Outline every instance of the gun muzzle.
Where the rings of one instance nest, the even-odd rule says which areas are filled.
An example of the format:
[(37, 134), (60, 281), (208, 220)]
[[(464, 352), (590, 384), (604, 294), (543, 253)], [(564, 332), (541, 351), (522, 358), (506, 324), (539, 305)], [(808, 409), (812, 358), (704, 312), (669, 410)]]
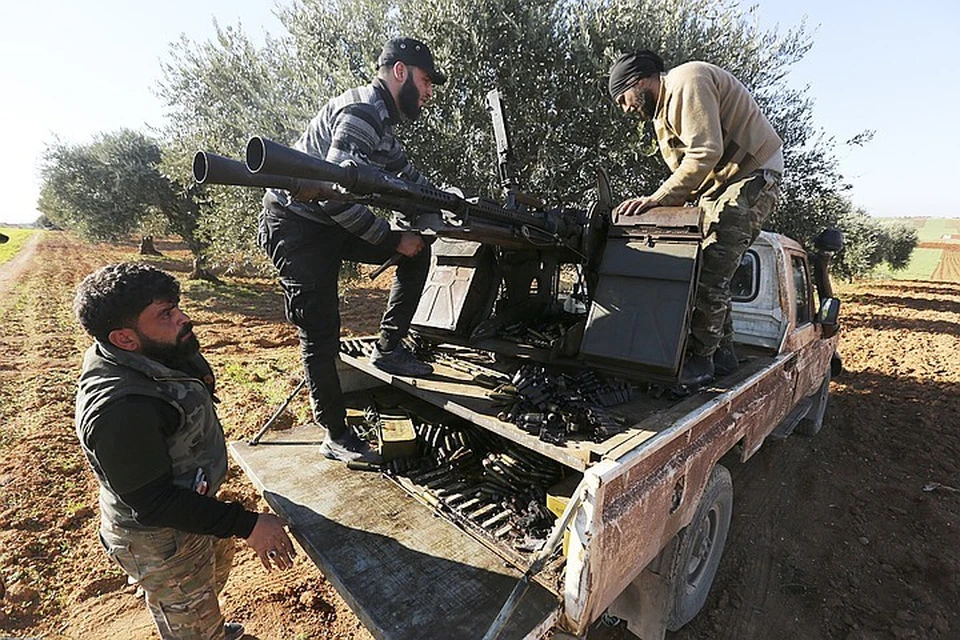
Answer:
[(339, 184), (349, 191), (353, 184), (347, 168), (323, 160), (256, 135), (249, 140), (246, 149), (246, 167), (252, 174), (268, 174), (281, 175), (310, 180), (318, 180)]
[(242, 162), (205, 151), (198, 151), (195, 155), (193, 163), (193, 174), (197, 184), (214, 184), (286, 189), (295, 197), (302, 192), (310, 192), (326, 199), (343, 199), (343, 195), (333, 190), (329, 185), (322, 182), (283, 175), (278, 175), (267, 173), (253, 173)]

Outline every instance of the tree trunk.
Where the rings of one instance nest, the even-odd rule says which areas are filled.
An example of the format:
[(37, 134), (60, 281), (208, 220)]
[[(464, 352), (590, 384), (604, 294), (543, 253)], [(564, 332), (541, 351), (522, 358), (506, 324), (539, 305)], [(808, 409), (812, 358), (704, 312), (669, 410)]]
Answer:
[(139, 251), (140, 255), (146, 255), (160, 256), (164, 255), (155, 248), (152, 236), (142, 236), (139, 247)]
[(217, 276), (203, 265), (204, 259), (200, 256), (195, 256), (193, 262), (193, 268), (188, 278), (192, 280), (204, 280), (217, 283), (221, 282)]

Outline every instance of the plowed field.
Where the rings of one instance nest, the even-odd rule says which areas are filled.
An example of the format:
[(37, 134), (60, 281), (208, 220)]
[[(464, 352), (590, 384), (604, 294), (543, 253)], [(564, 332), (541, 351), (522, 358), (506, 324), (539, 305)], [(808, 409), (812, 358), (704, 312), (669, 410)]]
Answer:
[[(730, 464), (734, 479), (735, 516), (720, 571), (704, 612), (672, 638), (676, 640), (960, 638), (960, 285), (955, 270), (946, 282), (876, 282), (836, 287), (844, 302), (841, 346), (846, 372), (832, 383), (832, 398), (823, 432), (811, 439), (796, 437), (763, 447), (746, 465)], [(73, 434), (73, 399), (81, 352), (90, 343), (75, 324), (70, 309), (74, 288), (83, 275), (108, 262), (137, 258), (132, 247), (89, 246), (64, 233), (43, 233), (32, 256), (7, 280), (0, 296), (0, 552), (0, 637), (82, 638), (156, 638), (142, 601), (103, 553), (97, 540), (96, 486)], [(220, 377), (220, 413), (229, 438), (248, 437), (258, 429), (299, 378), (296, 335), (283, 321), (280, 297), (272, 280), (227, 278), (222, 285), (192, 283), (186, 288), (183, 307), (196, 320), (196, 332)], [(241, 541), (223, 602), (227, 617), (245, 622), (250, 639), (369, 638), (338, 595), (303, 555), (292, 573), (268, 575)], [(343, 307), (344, 326), (359, 334), (372, 330), (383, 307), (387, 278), (349, 293)], [(148, 260), (183, 277), (190, 270), (186, 253), (177, 245), (157, 244), (167, 257)], [(226, 497), (263, 508), (249, 482), (232, 466)], [(301, 398), (282, 419), (288, 424), (308, 417)], [(591, 637), (629, 638), (623, 629), (598, 629)]]
[(955, 282), (960, 282), (960, 245), (956, 244), (952, 244), (944, 247), (940, 260), (930, 278), (935, 281)]

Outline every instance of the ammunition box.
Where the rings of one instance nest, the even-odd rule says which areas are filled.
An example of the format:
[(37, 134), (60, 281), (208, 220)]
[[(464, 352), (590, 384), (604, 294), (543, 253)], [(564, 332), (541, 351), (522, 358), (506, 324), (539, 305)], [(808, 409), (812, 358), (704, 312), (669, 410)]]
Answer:
[(412, 421), (409, 417), (402, 417), (381, 415), (382, 427), (380, 433), (380, 454), (384, 461), (388, 461), (416, 456), (418, 452), (417, 437)]

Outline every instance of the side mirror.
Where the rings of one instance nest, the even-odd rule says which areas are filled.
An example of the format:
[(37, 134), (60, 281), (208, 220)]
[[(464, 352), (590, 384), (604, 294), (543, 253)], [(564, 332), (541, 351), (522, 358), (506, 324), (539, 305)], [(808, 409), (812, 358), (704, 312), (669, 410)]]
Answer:
[(826, 339), (835, 335), (839, 329), (839, 323), (838, 321), (840, 309), (840, 300), (836, 298), (830, 297), (823, 300), (816, 319), (817, 324), (821, 325), (822, 329), (822, 337)]

